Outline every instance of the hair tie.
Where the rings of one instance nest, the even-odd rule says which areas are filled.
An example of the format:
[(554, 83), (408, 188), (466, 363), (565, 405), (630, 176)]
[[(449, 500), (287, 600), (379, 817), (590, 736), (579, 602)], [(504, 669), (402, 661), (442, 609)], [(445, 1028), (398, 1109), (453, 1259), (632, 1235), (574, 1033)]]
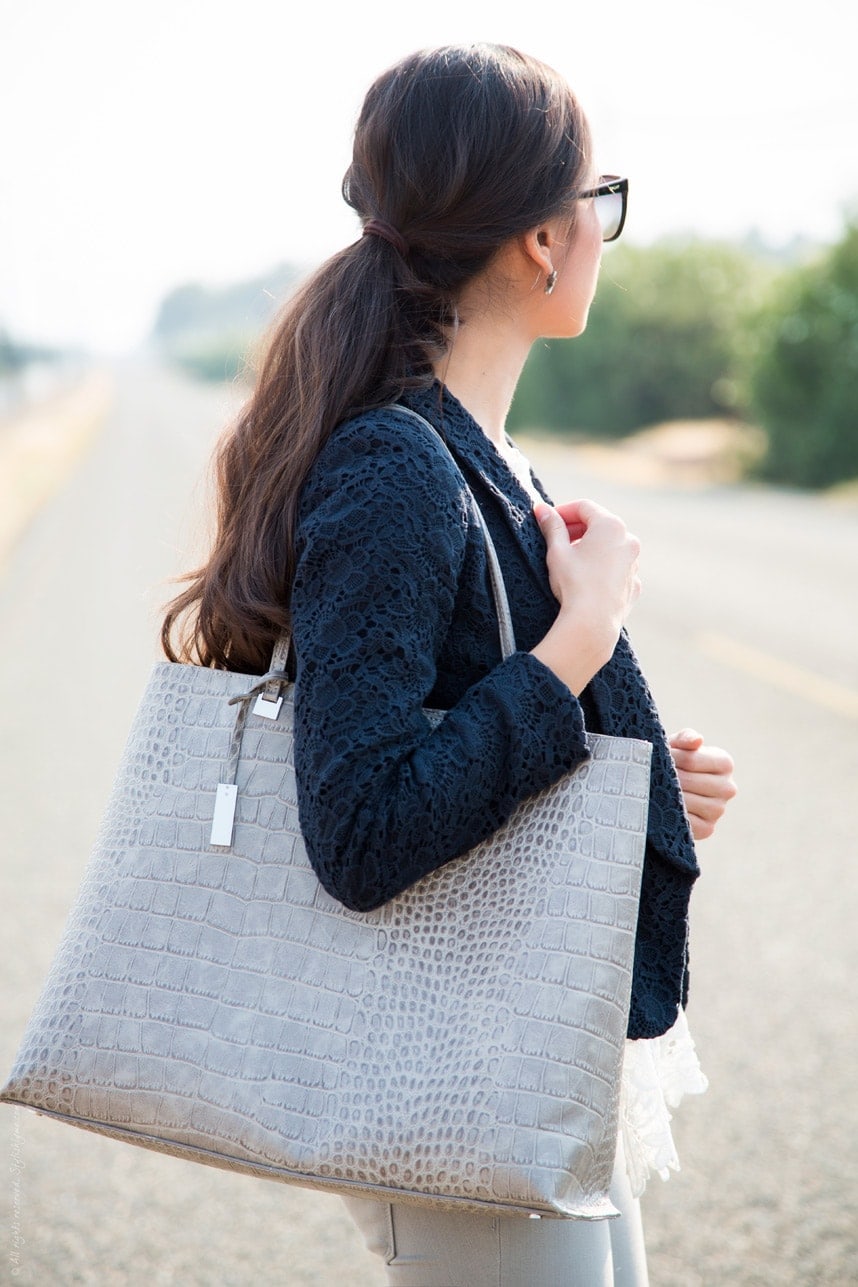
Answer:
[(381, 219), (372, 218), (363, 226), (362, 236), (375, 235), (386, 241), (404, 258), (409, 254), (409, 245), (400, 232), (389, 223)]

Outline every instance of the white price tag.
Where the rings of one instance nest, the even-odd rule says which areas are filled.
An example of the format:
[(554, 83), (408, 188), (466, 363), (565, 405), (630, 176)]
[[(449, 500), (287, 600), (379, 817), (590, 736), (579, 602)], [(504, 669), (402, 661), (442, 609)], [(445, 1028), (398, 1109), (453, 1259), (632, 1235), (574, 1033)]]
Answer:
[(232, 843), (233, 826), (237, 797), (237, 785), (220, 783), (217, 788), (216, 798), (209, 844), (229, 847)]

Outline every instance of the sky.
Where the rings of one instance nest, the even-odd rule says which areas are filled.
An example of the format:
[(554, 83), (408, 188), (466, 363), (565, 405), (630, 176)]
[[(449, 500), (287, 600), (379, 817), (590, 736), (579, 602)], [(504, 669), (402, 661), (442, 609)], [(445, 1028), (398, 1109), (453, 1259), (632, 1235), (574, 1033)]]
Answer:
[(630, 209), (624, 237), (643, 245), (668, 234), (737, 239), (754, 229), (776, 247), (800, 236), (824, 243), (838, 239), (848, 210), (858, 210), (858, 78), (854, 69), (858, 16), (855, 0), (823, 0), (792, 6), (781, 0), (615, 0), (611, 4), (446, 0), (420, 5), (390, 0), (297, 5), (286, 0), (0, 0), (0, 326), (18, 338), (121, 352), (145, 340), (164, 294), (189, 279), (215, 286), (259, 274), (285, 261), (308, 268), (355, 238), (359, 227), (339, 194), (362, 94), (380, 71), (416, 48), (481, 40), (512, 44), (551, 63), (568, 78), (591, 121), (599, 169), (630, 178)]

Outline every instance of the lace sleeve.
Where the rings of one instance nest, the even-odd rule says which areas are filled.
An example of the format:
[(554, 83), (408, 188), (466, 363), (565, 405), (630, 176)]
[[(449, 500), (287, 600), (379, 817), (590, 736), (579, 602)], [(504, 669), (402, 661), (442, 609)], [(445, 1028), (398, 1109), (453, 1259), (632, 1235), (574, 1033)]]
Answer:
[[(441, 864), (467, 851), (503, 823), (522, 799), (555, 781), (586, 756), (581, 707), (567, 688), (529, 653), (514, 653), (468, 687), (437, 729), (431, 729), (422, 710), (435, 684), (437, 654), (463, 614), (473, 616), (487, 591), (473, 572), (483, 548), (460, 475), (441, 447), (382, 416), (342, 427), (324, 450), (302, 496), (292, 614), (297, 657), (295, 751), (300, 815), (308, 852), (322, 884), (336, 898), (358, 911), (378, 906)], [(493, 613), (485, 606), (485, 632), (496, 632)]]

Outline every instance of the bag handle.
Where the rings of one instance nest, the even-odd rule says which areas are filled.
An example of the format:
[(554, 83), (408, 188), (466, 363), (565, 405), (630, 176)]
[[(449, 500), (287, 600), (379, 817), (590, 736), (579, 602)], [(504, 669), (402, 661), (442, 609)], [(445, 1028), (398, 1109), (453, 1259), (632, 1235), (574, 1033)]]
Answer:
[[(498, 556), (482, 512), (464, 476), (463, 481), (485, 541), (492, 594), (498, 622), (499, 639), (502, 657), (506, 659), (517, 650), (508, 598)], [(291, 637), (288, 631), (283, 631), (275, 643), (268, 672), (259, 682), (265, 686), (259, 689), (254, 713), (274, 720), (280, 710), (280, 687), (287, 679), (286, 671)], [(426, 418), (400, 403), (393, 403), (388, 409), (404, 414), (417, 421), (432, 433), (442, 445), (452, 461), (457, 464), (441, 434)]]
[[(499, 638), (502, 656), (504, 660), (517, 651), (507, 592), (498, 556), (482, 512), (464, 476), (463, 481), (485, 540), (493, 598), (498, 620)], [(425, 418), (404, 405), (395, 403), (389, 409), (402, 412), (424, 425), (441, 443), (458, 470), (458, 465), (443, 438), (436, 428)]]

